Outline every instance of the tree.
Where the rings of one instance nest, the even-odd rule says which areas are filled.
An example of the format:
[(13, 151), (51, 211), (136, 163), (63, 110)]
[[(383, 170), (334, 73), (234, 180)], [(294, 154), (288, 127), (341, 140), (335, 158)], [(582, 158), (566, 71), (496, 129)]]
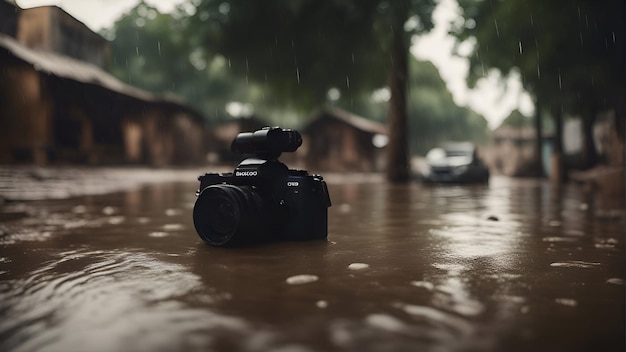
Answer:
[(232, 77), (227, 68), (228, 64), (222, 57), (209, 57), (199, 48), (198, 39), (194, 34), (193, 28), (189, 28), (188, 14), (184, 7), (179, 7), (171, 14), (162, 14), (154, 7), (142, 1), (117, 20), (112, 28), (102, 31), (104, 36), (111, 39), (112, 60), (109, 71), (120, 80), (137, 87), (156, 93), (170, 92), (179, 95), (204, 114), (210, 120), (220, 119), (224, 114), (224, 106), (231, 100), (250, 96), (253, 89), (246, 83)]
[[(484, 117), (467, 108), (457, 106), (453, 98), (439, 72), (432, 62), (418, 60), (412, 57), (409, 61), (410, 78), (408, 82), (409, 89), (407, 94), (408, 140), (408, 148), (410, 153), (424, 155), (432, 148), (448, 141), (471, 141), (477, 144), (486, 144), (489, 139), (489, 130), (487, 121)], [(374, 94), (366, 95), (368, 99), (359, 99), (358, 104), (350, 106), (343, 106), (357, 113), (370, 115), (383, 118), (387, 114), (389, 94), (388, 89), (381, 89)], [(372, 100), (372, 95), (377, 97)]]
[[(454, 30), (459, 42), (472, 38), (476, 44), (470, 59), (470, 83), (475, 82), (490, 68), (498, 69), (506, 75), (515, 71), (520, 73), (525, 89), (535, 96), (538, 114), (545, 108), (556, 118), (557, 136), (561, 136), (562, 116), (566, 113), (582, 117), (585, 127), (586, 151), (591, 165), (596, 154), (591, 134), (593, 122), (599, 110), (615, 110), (615, 120), (619, 130), (623, 129), (625, 84), (624, 48), (624, 28), (623, 24), (624, 0), (610, 0), (599, 2), (591, 0), (528, 1), (520, 0), (498, 1), (459, 0), (465, 21)], [(561, 154), (561, 141), (558, 137), (554, 150)], [(541, 126), (539, 118), (536, 125)]]
[(330, 89), (341, 91), (341, 99), (351, 99), (360, 93), (384, 86), (387, 75), (391, 94), (389, 116), (390, 143), (388, 147), (388, 179), (393, 182), (408, 180), (406, 90), (408, 75), (407, 59), (410, 35), (430, 30), (433, 26), (431, 17), (436, 0), (402, 0), (393, 2), (378, 0), (334, 0), (324, 1), (308, 0), (288, 1), (272, 0), (251, 2), (242, 0), (218, 1), (207, 0), (199, 3), (192, 19), (197, 24), (193, 27), (204, 38), (203, 45), (207, 52), (219, 53), (227, 59), (233, 73), (264, 84), (270, 92), (284, 99), (288, 99), (307, 109), (326, 101)]
[(105, 31), (104, 35), (113, 39), (112, 44), (112, 60), (110, 71), (117, 77), (135, 86), (151, 91), (170, 91), (182, 82), (181, 78), (189, 75), (184, 71), (194, 71), (186, 56), (179, 54), (188, 51), (187, 43), (179, 35), (175, 35), (180, 24), (169, 15), (159, 13), (157, 9), (142, 1), (134, 8), (117, 20), (112, 29)]
[(444, 142), (453, 141), (471, 141), (478, 144), (485, 144), (488, 140), (489, 132), (488, 123), (484, 117), (467, 108), (457, 106), (443, 79), (434, 65), (430, 62), (419, 61), (414, 59), (410, 61), (411, 75), (408, 107), (409, 121), (409, 136), (414, 137), (409, 140), (409, 148), (412, 152), (424, 155), (430, 149)]

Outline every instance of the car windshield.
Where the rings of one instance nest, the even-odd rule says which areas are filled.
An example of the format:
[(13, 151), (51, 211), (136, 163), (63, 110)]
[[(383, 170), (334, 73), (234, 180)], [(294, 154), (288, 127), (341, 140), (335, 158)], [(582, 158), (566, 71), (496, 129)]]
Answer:
[(451, 149), (446, 149), (445, 152), (447, 157), (467, 156), (471, 156), (472, 154), (472, 150)]

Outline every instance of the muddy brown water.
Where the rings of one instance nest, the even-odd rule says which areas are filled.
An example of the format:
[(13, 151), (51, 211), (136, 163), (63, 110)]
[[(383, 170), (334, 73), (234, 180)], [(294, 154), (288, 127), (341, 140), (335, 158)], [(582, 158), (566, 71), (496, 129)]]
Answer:
[(571, 185), (557, 190), (544, 182), (494, 178), (489, 185), (467, 186), (390, 185), (378, 180), (330, 177), (329, 188), (333, 203), (329, 211), (329, 241), (269, 244), (257, 247), (230, 249), (209, 247), (200, 241), (193, 228), (191, 216), (196, 182), (159, 183), (112, 194), (26, 202), (9, 202), (0, 209), (0, 351), (171, 351), (175, 350), (308, 351), (344, 350), (349, 351), (624, 351), (624, 238), (626, 221), (621, 210), (600, 209), (598, 202)]

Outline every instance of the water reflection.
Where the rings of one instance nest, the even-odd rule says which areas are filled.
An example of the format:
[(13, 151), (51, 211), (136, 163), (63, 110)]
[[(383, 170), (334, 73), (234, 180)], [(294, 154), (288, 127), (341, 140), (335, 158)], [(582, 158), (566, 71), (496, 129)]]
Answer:
[(2, 211), (20, 216), (3, 216), (0, 225), (0, 310), (5, 318), (0, 321), (0, 349), (5, 350), (282, 350), (485, 350), (624, 350), (624, 217), (599, 217), (595, 203), (575, 188), (564, 188), (554, 193), (545, 182), (495, 179), (488, 185), (466, 187), (456, 186), (392, 185), (368, 179), (352, 182), (331, 179), (329, 185), (334, 206), (329, 209), (329, 240), (297, 243), (286, 242), (233, 250), (206, 246), (195, 233), (191, 221), (195, 183), (154, 185), (138, 190), (107, 195), (7, 205)]

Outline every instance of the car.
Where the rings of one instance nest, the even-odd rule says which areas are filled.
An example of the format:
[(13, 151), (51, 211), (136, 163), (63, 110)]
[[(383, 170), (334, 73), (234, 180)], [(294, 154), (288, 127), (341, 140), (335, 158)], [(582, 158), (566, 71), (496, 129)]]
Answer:
[(426, 155), (427, 171), (424, 177), (425, 182), (446, 183), (484, 183), (488, 182), (490, 173), (488, 168), (477, 155), (477, 149), (476, 145), (470, 142), (445, 143), (443, 146), (431, 149)]

